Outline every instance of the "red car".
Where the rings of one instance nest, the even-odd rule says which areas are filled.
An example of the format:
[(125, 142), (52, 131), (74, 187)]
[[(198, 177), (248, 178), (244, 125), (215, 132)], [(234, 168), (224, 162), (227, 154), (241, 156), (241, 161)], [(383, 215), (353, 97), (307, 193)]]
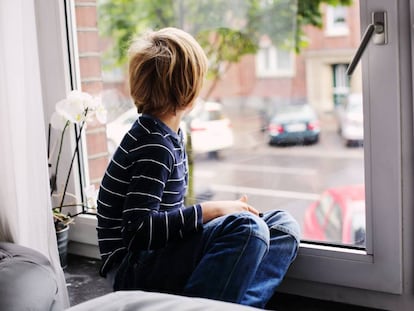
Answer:
[(338, 244), (345, 244), (359, 246), (365, 246), (365, 189), (364, 185), (350, 185), (341, 187), (329, 188), (323, 192), (320, 199), (310, 205), (306, 211), (305, 216), (303, 230), (303, 240), (321, 241)]

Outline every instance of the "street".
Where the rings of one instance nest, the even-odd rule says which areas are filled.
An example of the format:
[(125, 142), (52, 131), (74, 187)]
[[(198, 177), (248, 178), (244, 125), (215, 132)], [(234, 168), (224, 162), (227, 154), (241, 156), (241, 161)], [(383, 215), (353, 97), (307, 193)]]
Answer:
[(331, 119), (326, 119), (324, 123), (319, 142), (314, 145), (281, 147), (268, 145), (266, 134), (257, 130), (257, 126), (246, 127), (247, 122), (233, 125), (236, 135), (234, 147), (220, 152), (218, 158), (211, 158), (204, 154), (196, 155), (194, 169), (194, 179), (196, 195), (200, 195), (212, 200), (237, 199), (243, 194), (247, 194), (249, 198), (249, 203), (260, 211), (275, 209), (287, 210), (302, 224), (305, 210), (310, 203), (318, 199), (322, 191), (329, 187), (364, 183), (364, 164), (362, 147), (345, 147)]

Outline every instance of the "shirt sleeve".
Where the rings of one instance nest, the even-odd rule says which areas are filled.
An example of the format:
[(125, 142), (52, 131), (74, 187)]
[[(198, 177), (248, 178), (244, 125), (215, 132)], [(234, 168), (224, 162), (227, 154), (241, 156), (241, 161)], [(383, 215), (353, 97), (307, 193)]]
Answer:
[(164, 144), (160, 143), (147, 143), (132, 151), (136, 160), (132, 162), (130, 170), (132, 172), (130, 177), (131, 179), (124, 204), (123, 215), (123, 235), (124, 241), (127, 245), (129, 250), (154, 249), (161, 248), (167, 245), (171, 241), (177, 240), (202, 229), (202, 223), (201, 206), (198, 204), (188, 207), (177, 207), (169, 209), (160, 210), (160, 205), (166, 184), (171, 175), (175, 163), (174, 154), (170, 148)]

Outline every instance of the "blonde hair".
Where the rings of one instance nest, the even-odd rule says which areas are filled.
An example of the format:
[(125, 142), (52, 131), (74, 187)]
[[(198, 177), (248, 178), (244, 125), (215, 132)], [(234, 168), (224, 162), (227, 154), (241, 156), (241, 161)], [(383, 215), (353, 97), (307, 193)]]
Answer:
[(207, 70), (207, 58), (202, 48), (191, 35), (180, 29), (170, 27), (156, 31), (148, 32), (132, 43), (129, 49), (129, 80), (130, 92), (139, 113), (146, 113), (159, 116), (185, 108), (197, 98), (202, 87)]

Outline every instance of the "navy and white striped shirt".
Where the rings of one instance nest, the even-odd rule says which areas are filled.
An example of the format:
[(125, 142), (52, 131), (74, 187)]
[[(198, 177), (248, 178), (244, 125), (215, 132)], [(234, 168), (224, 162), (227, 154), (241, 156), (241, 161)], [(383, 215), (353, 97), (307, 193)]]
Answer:
[(149, 115), (141, 115), (123, 139), (108, 166), (99, 191), (97, 213), (98, 222), (97, 231), (100, 251), (103, 262), (100, 274), (105, 275), (114, 262), (119, 262), (128, 251), (150, 250), (165, 247), (169, 241), (175, 241), (202, 229), (202, 216), (200, 204), (188, 207), (184, 207), (184, 198), (187, 188), (188, 176), (187, 161), (181, 131), (177, 134), (161, 121)]

